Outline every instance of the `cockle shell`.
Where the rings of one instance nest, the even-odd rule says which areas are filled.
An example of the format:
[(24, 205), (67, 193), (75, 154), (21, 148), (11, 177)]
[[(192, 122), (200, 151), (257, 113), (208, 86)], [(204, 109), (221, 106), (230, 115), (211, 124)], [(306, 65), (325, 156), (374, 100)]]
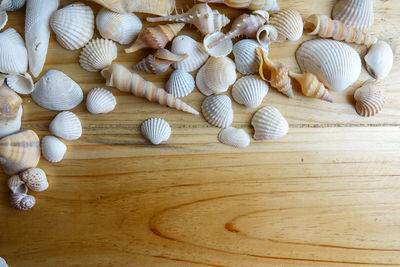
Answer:
[(360, 88), (355, 91), (354, 97), (356, 101), (355, 107), (357, 112), (360, 116), (367, 117), (374, 116), (378, 114), (382, 110), (384, 105), (386, 101), (385, 93), (382, 87), (381, 83), (374, 80), (367, 80)]
[(185, 35), (182, 35), (175, 37), (172, 43), (171, 47), (171, 51), (176, 54), (187, 54), (188, 56), (187, 58), (181, 61), (173, 63), (173, 67), (176, 69), (183, 70), (189, 72), (196, 70), (202, 66), (209, 56), (202, 44), (196, 41), (190, 37)]
[(299, 12), (290, 8), (286, 8), (288, 9), (283, 9), (272, 15), (269, 21), (269, 25), (274, 26), (278, 32), (278, 36), (277, 41), (281, 42), (287, 40), (292, 41), (296, 41), (300, 39), (303, 33), (303, 21), (301, 16)]
[(98, 30), (102, 37), (106, 39), (110, 39), (123, 45), (131, 43), (134, 39), (139, 34), (142, 29), (142, 22), (135, 14), (131, 13), (122, 14), (111, 11), (103, 7), (98, 13), (96, 17), (96, 26)]
[(42, 138), (41, 146), (42, 150), (42, 153), (46, 160), (53, 163), (59, 162), (62, 160), (67, 149), (67, 146), (60, 140), (56, 137), (52, 136), (46, 136)]
[(142, 135), (152, 143), (152, 144), (157, 145), (168, 140), (170, 138), (171, 132), (171, 128), (169, 124), (165, 120), (158, 118), (150, 118), (142, 123), (141, 125), (141, 129)]
[(316, 39), (304, 42), (296, 52), (296, 58), (301, 70), (305, 73), (312, 73), (316, 75), (319, 80), (323, 82), (325, 86), (335, 91), (341, 91), (345, 90), (355, 82), (357, 81), (361, 71), (361, 60), (358, 53), (350, 46), (342, 42), (326, 39)]
[(30, 73), (18, 73), (12, 72), (14, 73), (8, 73), (6, 77), (6, 82), (9, 87), (16, 92), (20, 94), (26, 95), (32, 93), (35, 88), (34, 85), (32, 78), (29, 74)]
[(60, 9), (53, 13), (50, 20), (50, 24), (57, 37), (57, 40), (61, 46), (69, 50), (74, 50), (82, 48), (92, 37), (94, 33), (94, 15), (92, 9), (88, 6), (81, 3), (74, 3)]
[(11, 195), (11, 200), (10, 198), (11, 205), (15, 208), (19, 210), (24, 211), (31, 209), (35, 205), (36, 201), (34, 197), (35, 196), (28, 195), (25, 193), (16, 193)]
[[(236, 67), (238, 71), (242, 74), (247, 75), (251, 74), (258, 73), (260, 63), (259, 58), (256, 52), (256, 48), (260, 46), (255, 40), (249, 39), (244, 39), (237, 42), (233, 47), (233, 51)], [(263, 48), (267, 56), (269, 51), (268, 47), (263, 47)]]
[(210, 44), (216, 40), (224, 36), (224, 34), (223, 33), (218, 31), (211, 34), (207, 34), (204, 39), (203, 42), (204, 47), (208, 54), (213, 57), (225, 57), (227, 56), (232, 52), (233, 44), (232, 40), (228, 39), (211, 48), (208, 48), (209, 43)]
[(295, 79), (300, 83), (302, 91), (302, 93), (306, 96), (317, 98), (330, 102), (333, 102), (333, 99), (326, 88), (325, 87), (318, 79), (315, 75), (311, 73), (299, 74), (292, 72), (290, 72), (290, 76)]
[(35, 85), (35, 89), (32, 95), (33, 100), (40, 106), (46, 109), (58, 111), (67, 110), (71, 109), (75, 107), (82, 102), (83, 98), (83, 94), (82, 90), (78, 84), (69, 77), (62, 72), (57, 70), (49, 70), (42, 77)]
[(149, 1), (137, 0), (91, 0), (89, 1), (95, 2), (115, 12), (122, 14), (130, 13), (135, 12), (145, 13), (159, 15), (165, 15), (169, 14), (174, 10), (175, 6), (175, 0), (153, 0)]
[(171, 94), (177, 97), (178, 98), (184, 97), (190, 94), (193, 90), (195, 86), (195, 82), (192, 76), (192, 75), (185, 71), (181, 70), (174, 70), (176, 71), (172, 72), (170, 77), (166, 84), (166, 91)]
[(3, 84), (0, 88), (0, 138), (6, 136), (15, 132), (19, 130), (21, 126), (22, 108), (22, 100), (20, 96), (12, 90)]
[(154, 54), (150, 54), (133, 66), (133, 70), (139, 71), (157, 74), (161, 74), (167, 71), (172, 64), (180, 61), (185, 59), (189, 55), (185, 54), (181, 55), (175, 54), (166, 49), (162, 48), (157, 50)]
[(4, 0), (0, 1), (0, 9), (2, 9), (8, 11), (15, 11), (20, 9), (24, 6), (26, 1), (24, 0)]
[(239, 148), (243, 148), (247, 147), (250, 143), (250, 136), (242, 129), (238, 129), (233, 127), (230, 127), (223, 129), (219, 132), (218, 136), (218, 140), (223, 144)]
[(389, 44), (384, 41), (379, 40), (378, 42), (371, 46), (367, 54), (364, 58), (366, 65), (367, 70), (372, 77), (376, 79), (384, 79), (390, 72), (393, 65), (393, 53), (392, 49)]
[(198, 2), (217, 3), (223, 3), (228, 6), (234, 8), (246, 8), (250, 10), (264, 10), (274, 12), (279, 11), (279, 6), (276, 0), (198, 0)]
[(3, 267), (9, 267), (7, 263), (4, 259), (5, 258), (0, 257), (0, 266)]
[(25, 195), (28, 191), (28, 189), (25, 183), (21, 180), (19, 175), (12, 175), (8, 180), (8, 187), (14, 194), (17, 193), (25, 193)]
[(234, 116), (233, 112), (232, 105), (230, 98), (226, 95), (213, 95), (205, 98), (203, 102), (201, 107), (202, 113), (207, 122), (214, 126), (221, 128), (225, 128), (231, 125)]
[(113, 60), (117, 59), (117, 48), (113, 41), (109, 40), (101, 39), (96, 38), (89, 42), (82, 50), (80, 54), (79, 60), (79, 64), (80, 64), (82, 68), (90, 72), (98, 72), (107, 67), (111, 65)]
[(33, 191), (40, 192), (45, 191), (48, 187), (49, 186), (45, 172), (42, 169), (38, 168), (31, 168), (26, 170), (21, 173), (21, 178), (25, 183), (28, 188)]
[(0, 33), (0, 72), (5, 73), (23, 73), (27, 72), (28, 64), (28, 57), (27, 52), (24, 41), (20, 34), (13, 28), (9, 28)]
[(111, 112), (115, 107), (117, 103), (115, 98), (113, 94), (109, 91), (103, 88), (93, 88), (88, 94), (86, 100), (86, 106), (88, 111), (93, 114), (105, 114)]
[(66, 140), (75, 140), (79, 139), (82, 134), (82, 127), (81, 123), (79, 119), (74, 113), (68, 111), (64, 111), (62, 112), (61, 112), (54, 118), (50, 124), (49, 128), (51, 133)]
[(245, 76), (236, 81), (232, 89), (232, 95), (234, 99), (237, 103), (242, 104), (249, 108), (255, 108), (259, 106), (262, 102), (264, 98), (267, 94), (269, 89), (268, 84), (262, 80), (259, 76), (255, 75)]
[(278, 32), (276, 28), (274, 26), (270, 25), (265, 25), (261, 27), (260, 27), (257, 32), (256, 37), (257, 40), (259, 45), (260, 45), (264, 48), (268, 49), (268, 47), (272, 42), (276, 42), (278, 39)]
[(8, 16), (6, 11), (5, 10), (1, 10), (0, 8), (0, 30), (2, 30), (4, 28), (8, 21)]
[(352, 26), (358, 29), (365, 29), (372, 25), (374, 21), (373, 0), (339, 0), (335, 5), (332, 12), (332, 18), (336, 20), (342, 21), (344, 24)]
[(265, 106), (256, 112), (252, 119), (252, 125), (255, 129), (254, 140), (272, 140), (280, 138), (286, 135), (288, 131), (289, 126), (286, 120), (279, 111), (279, 110), (273, 107), (269, 106)]

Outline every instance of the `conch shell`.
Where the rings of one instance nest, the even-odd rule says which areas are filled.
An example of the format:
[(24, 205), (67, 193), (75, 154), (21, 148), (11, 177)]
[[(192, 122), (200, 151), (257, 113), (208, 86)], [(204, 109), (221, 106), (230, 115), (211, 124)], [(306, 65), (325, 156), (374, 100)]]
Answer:
[(250, 10), (262, 10), (274, 12), (279, 11), (279, 5), (278, 5), (276, 0), (198, 0), (199, 2), (216, 3), (223, 3), (228, 6), (234, 8), (246, 8)]
[(174, 63), (185, 59), (188, 55), (186, 54), (182, 55), (178, 55), (173, 53), (166, 49), (162, 48), (157, 50), (155, 54), (150, 54), (132, 67), (135, 70), (140, 71), (157, 74), (161, 74), (165, 72), (169, 69), (170, 65)]
[(384, 105), (386, 101), (385, 93), (382, 87), (381, 83), (372, 79), (367, 81), (355, 92), (354, 97), (356, 101), (355, 107), (357, 112), (360, 116), (367, 117), (375, 116), (382, 110)]
[(170, 13), (174, 10), (175, 6), (175, 0), (89, 0), (99, 4), (111, 10), (122, 14), (135, 12), (146, 13), (164, 16)]
[(302, 93), (306, 96), (317, 98), (333, 103), (333, 99), (326, 88), (325, 87), (323, 83), (321, 83), (315, 75), (311, 73), (299, 74), (293, 72), (289, 72), (290, 76), (295, 79), (300, 83), (302, 91)]

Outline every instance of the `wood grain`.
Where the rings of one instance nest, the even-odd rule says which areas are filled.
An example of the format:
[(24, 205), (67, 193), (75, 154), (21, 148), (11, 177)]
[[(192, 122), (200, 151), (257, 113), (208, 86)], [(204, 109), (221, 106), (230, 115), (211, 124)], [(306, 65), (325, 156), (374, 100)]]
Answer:
[[(371, 31), (390, 43), (396, 52), (396, 62), (390, 75), (385, 81), (388, 101), (383, 112), (374, 118), (360, 118), (354, 111), (352, 98), (355, 88), (370, 77), (364, 70), (358, 82), (345, 93), (332, 93), (336, 103), (331, 104), (301, 96), (297, 88), (296, 99), (290, 100), (271, 89), (263, 103), (277, 107), (289, 121), (290, 131), (284, 138), (271, 142), (254, 142), (247, 148), (239, 150), (217, 143), (218, 129), (207, 124), (201, 116), (195, 116), (156, 105), (110, 88), (117, 98), (117, 108), (108, 115), (92, 115), (87, 112), (83, 103), (73, 110), (82, 120), (84, 134), (80, 140), (69, 142), (66, 157), (61, 163), (51, 164), (42, 159), (39, 166), (47, 172), (50, 184), (48, 191), (36, 194), (37, 204), (30, 212), (18, 212), (9, 206), (6, 176), (1, 173), (0, 202), (0, 254), (12, 267), (17, 266), (400, 266), (400, 168), (399, 92), (400, 70), (398, 53), (400, 42), (400, 1), (375, 1), (376, 21)], [(58, 68), (78, 82), (86, 93), (94, 87), (104, 87), (104, 81), (99, 74), (86, 72), (77, 64), (79, 51), (67, 51), (61, 48), (52, 34), (45, 70)], [(169, 121), (174, 132), (167, 143), (156, 147), (151, 145), (140, 135), (139, 124), (148, 117), (160, 117)], [(35, 130), (41, 137), (49, 134), (48, 124), (57, 113), (40, 108), (28, 97), (24, 97), (23, 127)], [(329, 14), (334, 0), (279, 0), (280, 7), (294, 7), (305, 17), (313, 13)], [(300, 42), (271, 45), (270, 58), (284, 62), (294, 71), (299, 70), (293, 54), (301, 42), (310, 38), (304, 36)], [(255, 111), (234, 103), (235, 118), (233, 125), (252, 133), (249, 123)], [(127, 55), (119, 45), (118, 62), (130, 66), (144, 57), (149, 50)], [(23, 34), (24, 11), (10, 13), (8, 25)], [(196, 90), (183, 100), (198, 110), (204, 97)], [(161, 75), (142, 75), (160, 86), (168, 79), (169, 73)], [(243, 11), (220, 6), (213, 6), (233, 19)], [(200, 34), (192, 27), (185, 27), (182, 33), (201, 39)], [(192, 5), (193, 1), (177, 0), (177, 7), (185, 9)], [(354, 46), (363, 56), (366, 48)], [(96, 13), (100, 7), (90, 3)]]

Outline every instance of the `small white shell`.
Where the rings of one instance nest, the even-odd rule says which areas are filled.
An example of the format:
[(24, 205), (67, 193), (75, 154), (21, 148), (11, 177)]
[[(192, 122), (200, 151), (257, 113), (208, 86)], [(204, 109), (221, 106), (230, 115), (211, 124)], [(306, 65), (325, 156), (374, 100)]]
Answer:
[(188, 57), (181, 61), (173, 63), (173, 68), (183, 70), (189, 72), (196, 70), (202, 66), (209, 56), (202, 44), (196, 41), (190, 37), (185, 35), (182, 35), (175, 37), (172, 43), (171, 50), (173, 53), (182, 55), (187, 53)]
[(0, 267), (9, 267), (6, 261), (1, 257), (0, 258)]
[(107, 67), (111, 65), (112, 61), (117, 58), (117, 48), (113, 41), (109, 40), (101, 39), (96, 38), (89, 42), (82, 50), (80, 54), (79, 60), (79, 64), (80, 64), (82, 68), (90, 72), (98, 72)]
[(4, 10), (0, 10), (0, 30), (2, 30), (4, 28), (8, 21), (8, 16), (6, 11)]
[(103, 88), (93, 88), (88, 94), (86, 100), (86, 106), (88, 111), (93, 114), (105, 114), (111, 112), (115, 107), (117, 103), (115, 98), (113, 94), (109, 91)]
[(33, 80), (29, 73), (15, 73), (15, 72), (7, 75), (6, 80), (7, 85), (13, 90), (18, 93), (24, 95), (32, 93), (35, 89)]
[(41, 145), (42, 153), (46, 160), (53, 163), (59, 162), (62, 160), (67, 149), (67, 146), (61, 141), (57, 138), (53, 136), (46, 136), (44, 137), (43, 137)]
[(35, 205), (36, 201), (34, 197), (35, 196), (28, 195), (25, 193), (16, 193), (11, 195), (11, 200), (10, 198), (11, 205), (15, 208), (19, 210), (24, 211), (31, 209)]
[(20, 34), (13, 28), (9, 28), (0, 33), (0, 72), (5, 73), (23, 73), (27, 72), (28, 64), (28, 57), (27, 52), (24, 41)]
[(31, 190), (36, 192), (40, 192), (45, 191), (48, 187), (49, 186), (45, 172), (42, 169), (38, 168), (31, 168), (21, 173), (21, 180), (25, 182), (26, 186)]
[(372, 77), (376, 79), (384, 79), (390, 72), (393, 65), (393, 52), (390, 45), (384, 41), (380, 40), (373, 45), (372, 45), (367, 54), (364, 58), (366, 65), (367, 70)]
[(269, 89), (268, 84), (264, 81), (257, 75), (252, 75), (250, 76), (245, 76), (239, 79), (234, 85), (232, 89), (232, 95), (234, 99), (237, 103), (242, 104), (250, 108), (255, 108), (259, 106), (262, 102), (264, 98), (267, 94)]
[(25, 195), (28, 191), (28, 189), (25, 183), (20, 179), (19, 175), (12, 175), (8, 180), (8, 187), (12, 192), (13, 193), (25, 193)]
[(149, 140), (152, 144), (157, 145), (168, 140), (170, 138), (171, 132), (171, 128), (169, 124), (165, 120), (158, 118), (150, 118), (142, 123), (141, 126), (141, 131), (143, 136)]
[(225, 128), (231, 125), (234, 116), (231, 101), (229, 97), (225, 95), (213, 95), (205, 98), (203, 102), (201, 107), (203, 115), (207, 122), (214, 126), (221, 128)]
[[(250, 39), (244, 39), (237, 42), (233, 47), (233, 51), (236, 67), (238, 71), (242, 74), (247, 75), (251, 74), (258, 73), (259, 66), (260, 62), (259, 58), (256, 52), (256, 48), (261, 46), (257, 41)], [(269, 51), (268, 47), (262, 47), (267, 56)]]
[(4, 0), (0, 1), (0, 9), (3, 9), (7, 11), (15, 11), (20, 9), (24, 6), (26, 1), (24, 0)]
[(82, 134), (82, 126), (80, 121), (78, 117), (73, 113), (68, 111), (63, 111), (65, 112), (60, 112), (52, 121), (50, 124), (49, 128), (51, 133), (66, 140), (75, 140), (79, 139)]
[(296, 41), (300, 39), (303, 33), (303, 21), (301, 16), (299, 12), (291, 8), (286, 8), (288, 9), (283, 9), (274, 14), (270, 19), (269, 24), (275, 27), (278, 33), (277, 41), (281, 42), (287, 40), (292, 41)]
[(250, 137), (243, 129), (239, 129), (232, 127), (227, 127), (229, 128), (222, 129), (219, 134), (218, 136), (218, 140), (223, 144), (239, 148), (243, 148), (247, 147), (250, 143)]
[(289, 126), (286, 120), (276, 108), (269, 106), (265, 106), (256, 112), (252, 119), (252, 125), (255, 129), (254, 140), (271, 140), (280, 138), (286, 135), (288, 131)]
[(352, 26), (358, 29), (365, 29), (372, 25), (374, 21), (373, 0), (341, 0), (336, 3), (333, 9), (332, 14), (332, 19), (342, 21), (344, 24)]
[(270, 25), (265, 25), (258, 29), (256, 37), (259, 44), (264, 48), (268, 48), (269, 45), (273, 42), (277, 41), (278, 39), (278, 32), (276, 28), (274, 26)]
[(195, 86), (195, 82), (193, 77), (192, 76), (192, 75), (185, 71), (181, 70), (176, 70), (172, 72), (170, 77), (166, 84), (166, 88), (167, 92), (179, 98), (184, 97), (190, 94), (193, 90)]
[(208, 54), (213, 57), (225, 57), (228, 55), (232, 52), (233, 43), (231, 39), (228, 39), (211, 48), (208, 48), (208, 45), (219, 39), (223, 36), (224, 36), (224, 33), (220, 32), (214, 32), (214, 33), (206, 35), (203, 41), (203, 45)]

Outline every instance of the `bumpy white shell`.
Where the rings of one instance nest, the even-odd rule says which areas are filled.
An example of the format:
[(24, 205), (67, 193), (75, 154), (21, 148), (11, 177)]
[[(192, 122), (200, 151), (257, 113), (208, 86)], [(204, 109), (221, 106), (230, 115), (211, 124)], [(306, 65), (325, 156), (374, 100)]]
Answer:
[(82, 102), (83, 98), (83, 94), (82, 90), (78, 84), (69, 77), (62, 72), (57, 70), (49, 70), (42, 77), (35, 85), (35, 89), (32, 95), (33, 100), (42, 107), (46, 109), (58, 111), (67, 110), (71, 109), (75, 107)]
[(25, 183), (20, 179), (19, 175), (12, 175), (8, 180), (8, 187), (12, 192), (13, 193), (27, 193), (28, 191), (28, 189)]
[(92, 9), (88, 6), (81, 3), (75, 3), (67, 6), (54, 12), (50, 20), (50, 24), (57, 37), (59, 44), (65, 48), (70, 50), (74, 50), (82, 48), (92, 37), (94, 32), (94, 15)]
[(327, 87), (335, 91), (343, 91), (357, 81), (361, 72), (361, 60), (359, 55), (351, 46), (339, 41), (327, 39), (315, 39), (305, 42), (296, 52), (296, 58), (301, 70), (305, 73), (309, 72), (315, 74), (319, 80), (323, 82)]
[(40, 192), (45, 191), (48, 187), (49, 186), (45, 172), (42, 169), (38, 168), (31, 168), (21, 173), (21, 180), (24, 181), (28, 188), (33, 191)]
[(218, 31), (211, 34), (207, 34), (204, 39), (203, 41), (203, 45), (208, 54), (213, 57), (225, 57), (229, 55), (232, 51), (233, 45), (232, 39), (228, 39), (211, 48), (208, 48), (208, 45), (219, 39), (224, 36), (224, 33)]
[(98, 30), (102, 37), (106, 39), (110, 39), (119, 43), (123, 45), (131, 43), (134, 39), (140, 32), (142, 29), (142, 23), (140, 19), (136, 15), (132, 13), (120, 14), (109, 10), (104, 8), (99, 11), (96, 17), (96, 26)]
[(187, 58), (179, 62), (173, 63), (173, 68), (183, 70), (189, 72), (196, 70), (202, 66), (209, 56), (202, 44), (196, 41), (190, 37), (185, 35), (181, 35), (176, 37), (175, 37), (172, 43), (171, 51), (176, 54), (187, 54), (188, 56)]
[(195, 86), (195, 82), (193, 77), (192, 76), (192, 75), (185, 71), (179, 69), (172, 72), (170, 77), (166, 84), (166, 88), (167, 92), (179, 98), (184, 97), (190, 94), (193, 90)]
[(28, 66), (28, 57), (27, 52), (24, 41), (20, 35), (14, 28), (9, 28), (0, 33), (0, 72), (6, 73), (10, 73), (14, 72), (19, 73), (26, 73)]
[(103, 88), (93, 88), (88, 94), (86, 100), (86, 106), (88, 111), (93, 114), (105, 114), (111, 112), (115, 107), (117, 103), (115, 98), (113, 94), (109, 91)]
[(239, 129), (232, 127), (227, 127), (229, 128), (222, 129), (219, 134), (218, 136), (218, 140), (222, 143), (226, 145), (232, 146), (234, 147), (243, 148), (247, 147), (250, 143), (250, 137), (243, 129)]
[(229, 97), (225, 95), (213, 95), (205, 98), (203, 102), (201, 107), (203, 115), (207, 122), (214, 126), (221, 128), (225, 128), (231, 125), (234, 116), (231, 101)]
[(42, 153), (46, 160), (53, 163), (59, 162), (62, 160), (67, 149), (67, 146), (61, 141), (56, 137), (52, 136), (44, 136), (42, 140), (41, 145)]
[(364, 58), (366, 65), (368, 71), (373, 78), (378, 79), (384, 79), (390, 72), (393, 65), (393, 52), (389, 44), (384, 41), (380, 40), (373, 45), (372, 45), (367, 54)]
[(73, 113), (68, 111), (63, 111), (65, 112), (60, 112), (52, 121), (50, 124), (49, 128), (51, 133), (66, 140), (77, 140), (82, 134), (82, 126), (80, 121), (78, 117)]
[(24, 95), (29, 94), (33, 92), (35, 88), (34, 85), (32, 78), (29, 73), (17, 73), (13, 72), (15, 73), (8, 74), (6, 80), (7, 85), (13, 90), (18, 93)]
[(0, 30), (2, 30), (4, 28), (8, 21), (8, 16), (6, 11), (4, 10), (0, 10)]
[(31, 209), (35, 205), (36, 201), (34, 197), (35, 196), (28, 195), (24, 193), (16, 193), (11, 195), (11, 200), (10, 198), (11, 205), (15, 208), (19, 210), (24, 211)]
[(336, 4), (333, 9), (332, 14), (333, 19), (341, 21), (347, 25), (353, 26), (354, 28), (361, 29), (365, 29), (372, 25), (374, 21), (373, 0), (339, 0)]
[(286, 120), (276, 108), (269, 106), (265, 106), (256, 112), (252, 119), (252, 125), (255, 129), (254, 140), (271, 140), (280, 138), (286, 135), (288, 131), (289, 126)]
[(82, 50), (80, 54), (79, 60), (79, 64), (80, 64), (82, 68), (90, 72), (98, 72), (107, 67), (110, 66), (113, 60), (117, 58), (117, 48), (113, 41), (109, 40), (101, 39), (96, 38), (89, 42)]
[(234, 99), (237, 103), (242, 104), (250, 108), (255, 108), (259, 106), (262, 102), (264, 98), (267, 94), (269, 89), (268, 84), (264, 81), (257, 75), (252, 75), (250, 76), (245, 76), (239, 79), (234, 85), (232, 89), (232, 95)]
[(292, 41), (296, 41), (300, 39), (303, 33), (303, 21), (301, 16), (299, 12), (294, 9), (289, 8), (283, 9), (279, 11), (272, 16), (269, 21), (269, 25), (273, 26), (277, 29), (278, 35), (277, 41), (283, 41), (287, 40)]
[(150, 118), (142, 123), (141, 126), (141, 131), (143, 136), (149, 140), (152, 144), (157, 145), (168, 140), (171, 134), (171, 128), (169, 124), (165, 120), (158, 118)]
[[(258, 73), (259, 66), (260, 62), (259, 58), (256, 52), (256, 48), (260, 46), (255, 40), (249, 39), (244, 39), (237, 42), (233, 47), (233, 51), (236, 67), (238, 71), (242, 74), (247, 75), (251, 74)], [(263, 47), (263, 48), (267, 56), (269, 51), (268, 47)]]

